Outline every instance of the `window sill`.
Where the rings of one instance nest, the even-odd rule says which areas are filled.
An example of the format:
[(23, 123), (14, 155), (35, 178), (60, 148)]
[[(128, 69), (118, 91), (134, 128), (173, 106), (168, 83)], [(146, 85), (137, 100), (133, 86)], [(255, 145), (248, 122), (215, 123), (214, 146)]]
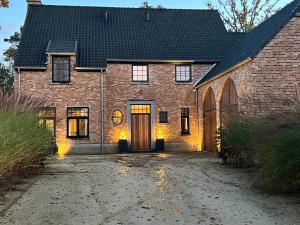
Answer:
[(72, 83), (70, 82), (51, 82), (50, 85), (72, 85)]
[(191, 81), (187, 82), (175, 82), (175, 85), (191, 85), (194, 83)]
[(149, 85), (149, 82), (143, 82), (135, 81), (137, 82), (133, 81), (130, 83), (133, 85)]
[(78, 140), (89, 140), (89, 137), (67, 137), (67, 139)]

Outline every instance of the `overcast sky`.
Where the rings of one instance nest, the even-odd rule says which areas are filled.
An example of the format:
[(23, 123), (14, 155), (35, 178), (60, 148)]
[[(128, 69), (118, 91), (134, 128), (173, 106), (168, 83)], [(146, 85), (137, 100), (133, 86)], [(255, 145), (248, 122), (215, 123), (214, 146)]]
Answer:
[[(26, 14), (27, 9), (27, 5), (26, 0), (11, 0), (11, 4), (10, 8), (6, 9), (0, 9), (0, 28), (1, 26), (0, 35), (0, 58), (2, 57), (2, 53), (5, 48), (7, 48), (7, 44), (3, 40), (8, 37), (14, 32), (19, 30), (20, 26), (23, 25)], [(144, 0), (42, 0), (43, 5), (44, 4), (74, 5), (100, 6), (107, 6), (130, 7), (139, 7)], [(207, 8), (205, 4), (206, 0), (149, 0), (150, 5), (155, 5), (160, 4), (167, 8), (191, 8), (200, 9)], [(280, 0), (280, 7), (292, 1), (290, 0)]]

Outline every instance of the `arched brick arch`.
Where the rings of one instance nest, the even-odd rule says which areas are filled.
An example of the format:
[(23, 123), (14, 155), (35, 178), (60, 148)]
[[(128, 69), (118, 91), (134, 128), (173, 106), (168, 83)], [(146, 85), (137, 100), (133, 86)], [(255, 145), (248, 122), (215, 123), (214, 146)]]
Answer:
[(203, 103), (203, 130), (204, 150), (207, 151), (215, 152), (217, 150), (216, 137), (215, 139), (217, 129), (216, 112), (216, 104), (215, 95), (212, 88), (211, 87), (206, 90), (206, 91)]
[(230, 118), (234, 117), (238, 112), (238, 96), (236, 87), (234, 81), (230, 78), (228, 78), (225, 83), (223, 87), (222, 94), (220, 102), (220, 119), (221, 125), (223, 125), (227, 123)]

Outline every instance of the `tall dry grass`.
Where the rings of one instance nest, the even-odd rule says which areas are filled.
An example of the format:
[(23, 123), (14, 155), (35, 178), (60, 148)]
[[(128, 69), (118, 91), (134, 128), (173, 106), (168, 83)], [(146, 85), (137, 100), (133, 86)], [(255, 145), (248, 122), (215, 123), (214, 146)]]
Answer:
[(0, 193), (4, 193), (7, 189), (11, 189), (15, 184), (20, 182), (22, 178), (31, 176), (38, 173), (44, 156), (48, 154), (52, 145), (53, 145), (54, 141), (50, 131), (43, 126), (39, 125), (39, 121), (33, 109), (44, 105), (42, 101), (27, 97), (23, 97), (19, 98), (13, 95), (7, 96), (2, 95), (0, 98)]

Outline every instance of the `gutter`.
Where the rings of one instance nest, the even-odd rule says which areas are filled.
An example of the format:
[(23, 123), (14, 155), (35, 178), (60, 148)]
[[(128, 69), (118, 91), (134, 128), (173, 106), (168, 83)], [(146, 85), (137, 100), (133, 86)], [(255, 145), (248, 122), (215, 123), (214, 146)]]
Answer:
[(206, 84), (211, 82), (223, 76), (224, 75), (225, 75), (230, 72), (231, 72), (236, 69), (242, 66), (251, 61), (252, 61), (253, 58), (251, 57), (249, 57), (247, 58), (234, 66), (228, 69), (223, 72), (220, 73), (208, 80), (198, 85), (196, 85), (193, 87), (197, 89), (204, 85), (206, 85)]

